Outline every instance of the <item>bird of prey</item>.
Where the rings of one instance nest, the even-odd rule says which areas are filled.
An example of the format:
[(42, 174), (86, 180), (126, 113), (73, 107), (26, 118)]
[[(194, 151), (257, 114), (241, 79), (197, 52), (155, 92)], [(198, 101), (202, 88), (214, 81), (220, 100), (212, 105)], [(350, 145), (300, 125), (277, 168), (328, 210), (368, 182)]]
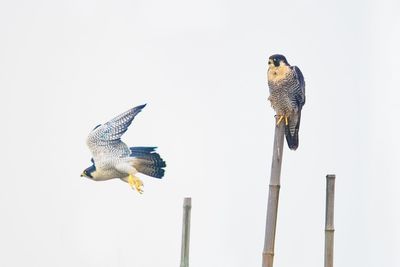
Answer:
[(298, 133), (300, 124), (301, 112), (302, 108), (305, 103), (305, 83), (303, 75), (299, 68), (296, 66), (291, 66), (283, 55), (276, 54), (269, 57), (268, 66), (268, 82), (270, 95), (268, 99), (276, 113), (278, 119), (277, 124), (278, 126), (284, 118), (285, 124), (285, 134), (288, 145), (290, 149), (295, 150), (298, 148)]
[(87, 144), (93, 156), (92, 160), (92, 165), (84, 170), (80, 177), (86, 177), (96, 181), (102, 181), (114, 178), (119, 178), (123, 181), (127, 182), (133, 189), (135, 188), (139, 193), (143, 193), (142, 187), (143, 183), (136, 175), (140, 173), (156, 178), (161, 179), (164, 175), (164, 168), (166, 164), (159, 154), (155, 152), (156, 147), (128, 147), (120, 138), (125, 133), (135, 117), (146, 105), (142, 105), (133, 108), (123, 113), (104, 124), (96, 126), (91, 132), (87, 139)]

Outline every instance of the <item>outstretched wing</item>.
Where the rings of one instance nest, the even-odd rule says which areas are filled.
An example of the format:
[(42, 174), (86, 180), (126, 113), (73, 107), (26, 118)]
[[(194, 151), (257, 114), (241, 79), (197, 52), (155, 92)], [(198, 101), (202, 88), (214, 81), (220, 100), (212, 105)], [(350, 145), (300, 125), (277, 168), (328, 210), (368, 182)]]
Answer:
[(102, 125), (97, 126), (89, 135), (87, 139), (87, 144), (92, 154), (95, 162), (102, 158), (112, 156), (112, 157), (129, 156), (130, 154), (130, 150), (128, 146), (120, 140), (121, 136), (125, 133), (135, 117), (146, 105), (142, 105), (133, 108), (125, 112)]

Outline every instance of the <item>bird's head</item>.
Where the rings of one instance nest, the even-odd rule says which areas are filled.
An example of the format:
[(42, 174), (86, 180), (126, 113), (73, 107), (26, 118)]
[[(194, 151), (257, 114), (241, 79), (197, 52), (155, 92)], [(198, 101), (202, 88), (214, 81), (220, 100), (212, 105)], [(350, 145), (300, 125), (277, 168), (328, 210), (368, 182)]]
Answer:
[(271, 67), (288, 66), (290, 66), (285, 57), (285, 56), (278, 54), (276, 54), (269, 57), (268, 66)]
[(279, 83), (283, 80), (286, 79), (287, 76), (290, 71), (290, 66), (286, 59), (283, 55), (277, 54), (270, 56), (268, 62), (268, 83)]
[(93, 165), (87, 168), (82, 172), (81, 177), (86, 177), (90, 179), (93, 179), (93, 175), (92, 175), (96, 170), (96, 168), (94, 164)]

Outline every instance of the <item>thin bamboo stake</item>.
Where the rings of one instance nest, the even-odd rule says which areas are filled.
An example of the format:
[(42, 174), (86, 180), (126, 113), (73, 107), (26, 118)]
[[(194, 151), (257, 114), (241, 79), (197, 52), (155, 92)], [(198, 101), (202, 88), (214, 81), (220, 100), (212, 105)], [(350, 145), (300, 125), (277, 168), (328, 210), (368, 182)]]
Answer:
[(181, 256), (181, 258), (180, 267), (189, 267), (189, 253), (190, 233), (190, 227), (191, 207), (192, 207), (191, 202), (191, 198), (184, 198), (183, 205), (183, 213), (182, 234)]
[(273, 153), (270, 181), (267, 212), (264, 247), (263, 252), (262, 267), (273, 267), (275, 237), (278, 207), (280, 184), (281, 167), (283, 154), (284, 130), (284, 123), (280, 123), (280, 125), (275, 127), (275, 131)]
[(333, 267), (333, 261), (334, 239), (334, 205), (335, 183), (335, 175), (326, 175), (326, 204), (325, 227), (325, 252), (324, 261), (325, 259), (324, 266), (327, 267)]

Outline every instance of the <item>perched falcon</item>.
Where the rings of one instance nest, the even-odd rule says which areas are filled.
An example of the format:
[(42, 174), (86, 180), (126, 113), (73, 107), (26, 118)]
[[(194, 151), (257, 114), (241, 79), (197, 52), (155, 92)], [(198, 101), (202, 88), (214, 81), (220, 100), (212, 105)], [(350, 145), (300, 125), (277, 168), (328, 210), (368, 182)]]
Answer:
[(285, 122), (285, 134), (289, 149), (296, 150), (299, 142), (298, 137), (298, 133), (300, 124), (301, 112), (302, 108), (305, 103), (305, 83), (303, 75), (299, 68), (296, 66), (291, 66), (283, 55), (276, 54), (269, 57), (268, 66), (268, 82), (270, 94), (269, 99), (278, 117), (277, 126), (284, 118)]
[(136, 189), (140, 193), (144, 192), (142, 191), (143, 182), (135, 174), (140, 173), (153, 177), (161, 179), (164, 175), (164, 168), (166, 164), (162, 159), (159, 154), (155, 152), (156, 147), (128, 147), (120, 138), (125, 133), (135, 117), (146, 105), (142, 105), (133, 108), (125, 112), (106, 123), (95, 127), (89, 135), (87, 139), (87, 144), (93, 156), (92, 160), (92, 165), (83, 171), (81, 177), (86, 177), (96, 181), (108, 180), (114, 178), (119, 178), (124, 181), (129, 183), (131, 187)]

